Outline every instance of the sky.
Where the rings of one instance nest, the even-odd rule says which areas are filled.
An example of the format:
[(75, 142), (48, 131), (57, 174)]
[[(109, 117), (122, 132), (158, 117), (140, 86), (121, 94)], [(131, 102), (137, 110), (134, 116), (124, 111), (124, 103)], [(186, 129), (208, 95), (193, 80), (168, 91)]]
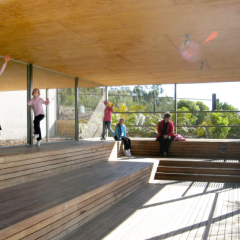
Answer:
[[(210, 109), (211, 111), (212, 107), (212, 101), (211, 103), (212, 95), (214, 93), (216, 94), (216, 98), (221, 102), (225, 102), (239, 109), (240, 109), (240, 82), (225, 82), (223, 83), (210, 83), (188, 84), (177, 84), (177, 98), (180, 100), (179, 98), (191, 98), (196, 99), (196, 101), (199, 99), (208, 99), (211, 101), (203, 101)], [(174, 85), (172, 84), (166, 84), (164, 85), (160, 85), (163, 87), (164, 91), (162, 95), (160, 96), (174, 96)]]

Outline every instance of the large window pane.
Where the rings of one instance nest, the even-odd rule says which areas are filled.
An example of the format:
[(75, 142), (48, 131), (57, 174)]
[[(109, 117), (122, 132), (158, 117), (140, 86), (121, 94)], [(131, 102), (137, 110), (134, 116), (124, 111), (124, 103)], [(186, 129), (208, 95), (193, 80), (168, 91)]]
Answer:
[[(9, 61), (5, 70), (0, 77), (1, 82), (0, 87), (0, 123), (2, 127), (2, 130), (0, 130), (0, 147), (27, 144), (27, 65), (15, 62), (11, 60)], [(3, 59), (0, 59), (0, 67), (3, 63)]]

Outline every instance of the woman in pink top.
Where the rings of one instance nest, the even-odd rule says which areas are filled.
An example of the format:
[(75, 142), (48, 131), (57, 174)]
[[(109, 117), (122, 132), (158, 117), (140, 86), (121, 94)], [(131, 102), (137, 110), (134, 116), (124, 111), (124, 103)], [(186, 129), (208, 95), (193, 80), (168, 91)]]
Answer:
[(10, 59), (10, 56), (8, 55), (6, 55), (4, 60), (4, 64), (3, 64), (1, 69), (0, 70), (0, 76), (4, 71), (4, 70), (6, 67), (7, 63)]
[(110, 104), (110, 103), (107, 99), (105, 102), (104, 100), (104, 104), (106, 107), (104, 111), (103, 125), (103, 129), (102, 136), (101, 140), (106, 140), (106, 130), (108, 129), (113, 137), (115, 137), (115, 133), (111, 128), (112, 118), (112, 114), (114, 111), (113, 107), (114, 105), (113, 103), (111, 107)]
[(50, 103), (48, 97), (45, 102), (42, 98), (39, 98), (40, 94), (40, 90), (36, 88), (35, 88), (32, 93), (33, 97), (34, 98), (28, 101), (28, 105), (32, 106), (34, 113), (35, 116), (34, 121), (34, 136), (37, 140), (37, 146), (40, 147), (41, 141), (41, 136), (40, 121), (44, 119), (45, 115), (42, 105), (43, 104), (47, 105)]

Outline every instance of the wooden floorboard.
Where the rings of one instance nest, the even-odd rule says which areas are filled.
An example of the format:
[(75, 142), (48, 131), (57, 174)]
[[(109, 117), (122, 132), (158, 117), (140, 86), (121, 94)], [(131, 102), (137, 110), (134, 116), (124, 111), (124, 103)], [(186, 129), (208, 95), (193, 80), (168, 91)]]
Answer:
[[(191, 182), (169, 181), (156, 181), (143, 186), (96, 218), (82, 226), (71, 234), (61, 239), (64, 240), (81, 240), (79, 239), (104, 240), (158, 240), (162, 239), (181, 240), (204, 239), (230, 239), (235, 240), (239, 239), (240, 221), (240, 184), (236, 183), (194, 182), (192, 185)], [(206, 231), (208, 227), (210, 231)]]

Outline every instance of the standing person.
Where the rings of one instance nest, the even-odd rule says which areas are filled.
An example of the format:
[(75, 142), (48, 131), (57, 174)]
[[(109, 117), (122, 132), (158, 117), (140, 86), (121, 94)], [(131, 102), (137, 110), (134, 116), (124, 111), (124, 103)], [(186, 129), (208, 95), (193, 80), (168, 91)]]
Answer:
[(32, 106), (34, 113), (35, 116), (34, 121), (34, 136), (36, 140), (37, 138), (37, 146), (40, 147), (41, 141), (41, 136), (40, 121), (44, 119), (45, 115), (42, 104), (48, 105), (50, 102), (48, 98), (47, 98), (45, 102), (43, 99), (39, 97), (40, 95), (40, 90), (37, 88), (35, 88), (32, 93), (33, 97), (34, 98), (28, 101), (28, 105)]
[(106, 140), (106, 130), (108, 129), (113, 137), (115, 137), (115, 133), (114, 132), (111, 128), (112, 118), (112, 114), (114, 111), (113, 107), (114, 105), (113, 103), (111, 107), (110, 104), (111, 103), (107, 100), (103, 102), (106, 107), (104, 111), (103, 124), (103, 130), (101, 140)]
[(124, 150), (123, 154), (126, 156), (132, 156), (130, 151), (131, 147), (131, 141), (130, 139), (126, 137), (126, 126), (124, 124), (124, 119), (122, 118), (120, 118), (119, 122), (115, 127), (115, 140), (122, 140), (124, 144)]
[(6, 55), (4, 61), (4, 62), (0, 70), (0, 75), (3, 73), (6, 67), (7, 63), (10, 59), (10, 56), (8, 55)]
[(174, 126), (172, 121), (171, 120), (172, 114), (171, 116), (170, 112), (166, 112), (163, 120), (159, 121), (158, 126), (158, 133), (159, 133), (156, 140), (160, 142), (160, 153), (163, 153), (164, 156), (167, 156), (170, 145), (175, 136), (173, 133), (174, 131)]

